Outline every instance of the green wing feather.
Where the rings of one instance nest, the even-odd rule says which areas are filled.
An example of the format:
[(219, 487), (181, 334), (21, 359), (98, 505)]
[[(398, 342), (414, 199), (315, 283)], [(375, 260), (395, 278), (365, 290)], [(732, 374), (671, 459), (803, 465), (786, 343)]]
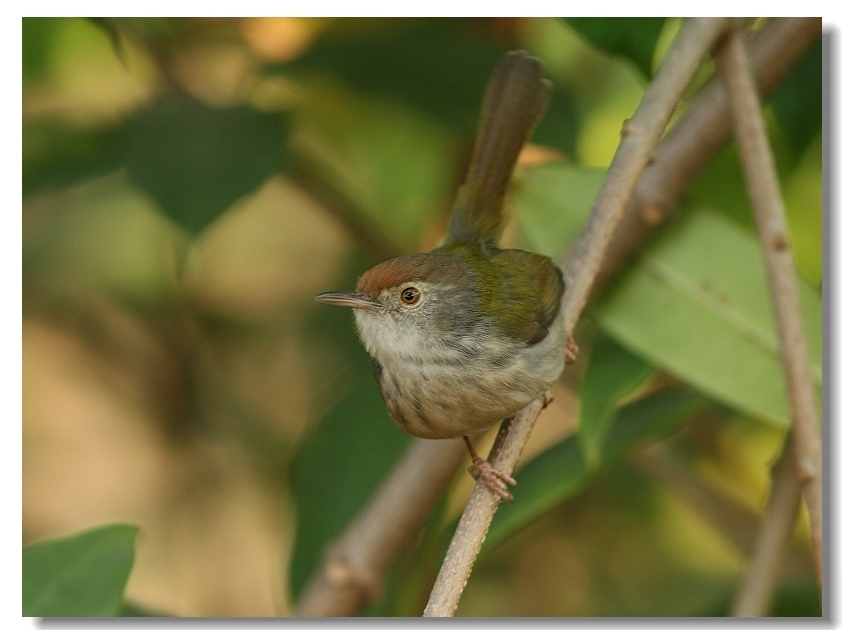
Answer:
[(536, 253), (514, 249), (501, 249), (494, 246), (471, 242), (447, 244), (434, 251), (460, 260), (476, 272), (475, 286), (480, 310), (492, 319), (502, 332), (529, 345), (537, 343), (548, 334), (549, 328), (558, 315), (564, 287), (562, 273), (548, 257)]

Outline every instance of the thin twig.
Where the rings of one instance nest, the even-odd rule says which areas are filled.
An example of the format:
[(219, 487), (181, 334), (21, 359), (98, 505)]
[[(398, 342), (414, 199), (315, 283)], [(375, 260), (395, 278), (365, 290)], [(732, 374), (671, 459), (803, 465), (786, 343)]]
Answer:
[[(721, 76), (714, 75), (667, 134), (657, 149), (655, 162), (646, 169), (636, 188), (630, 204), (608, 246), (592, 292), (601, 289), (631, 255), (638, 250), (654, 228), (664, 223), (673, 211), (681, 195), (698, 172), (723, 148), (732, 135), (731, 121), (728, 115), (728, 99)], [(750, 42), (751, 67), (757, 87), (764, 96), (769, 94), (821, 36), (821, 18), (776, 18), (770, 20)]]
[[(577, 242), (567, 268), (568, 285), (562, 300), (561, 314), (564, 318), (566, 334), (571, 333), (583, 309), (608, 244), (641, 174), (654, 155), (654, 150), (683, 94), (707, 53), (730, 23), (726, 18), (695, 18), (687, 21), (654, 78), (633, 117), (623, 126), (623, 138), (606, 175), (587, 225)], [(452, 616), (455, 610), (499, 502), (481, 484), (477, 484), (463, 513), (430, 596), (424, 616)], [(501, 448), (519, 457), (540, 411), (541, 400), (534, 402), (513, 419)], [(505, 468), (503, 472), (512, 473), (516, 459)]]
[(816, 394), (811, 373), (795, 269), (783, 203), (762, 115), (761, 106), (751, 75), (742, 33), (736, 31), (722, 46), (717, 56), (728, 90), (735, 133), (768, 273), (771, 296), (777, 323), (781, 355), (788, 389), (792, 422), (791, 429), (797, 470), (810, 519), (814, 557), (819, 585), (822, 581), (822, 459), (819, 417), (816, 405)]
[[(730, 137), (731, 130), (726, 111), (727, 104), (722, 87), (712, 83), (702, 91), (658, 147), (656, 161), (646, 169), (637, 186), (630, 205), (606, 251), (592, 294), (605, 284), (659, 223), (669, 215), (680, 194), (692, 178), (721, 148)], [(397, 513), (415, 514), (414, 522), (422, 523), (435, 502), (447, 486), (465, 451), (460, 444), (459, 458), (448, 459), (449, 441), (435, 441), (427, 454), (416, 448), (409, 449), (390, 474), (390, 478), (407, 479), (406, 470), (414, 471), (415, 477), (398, 493), (388, 493), (390, 504), (384, 498), (386, 482), (330, 550), (352, 548), (360, 527), (372, 527), (377, 532), (391, 532), (392, 525), (387, 518), (377, 515)], [(760, 90), (766, 95), (781, 81), (821, 34), (821, 18), (782, 18), (769, 20), (750, 44), (753, 72)], [(306, 590), (307, 600), (306, 614), (317, 616), (349, 616), (355, 614), (363, 603), (370, 601), (362, 580), (356, 585), (357, 595), (348, 597), (356, 582), (342, 583), (326, 579), (325, 571), (330, 562), (326, 559)], [(355, 554), (362, 566), (389, 566), (404, 548), (364, 549)], [(418, 529), (407, 532), (403, 539), (407, 547), (415, 539)], [(381, 562), (370, 562), (365, 553), (380, 556)], [(449, 470), (451, 477), (437, 476), (435, 472)], [(304, 614), (300, 605), (293, 614)], [(660, 220), (651, 220), (653, 211)]]
[(772, 472), (772, 487), (767, 504), (766, 515), (760, 526), (747, 574), (734, 602), (731, 613), (734, 617), (758, 617), (768, 615), (778, 576), (787, 553), (788, 544), (798, 512), (801, 497), (800, 484), (797, 478), (795, 463), (791, 440), (788, 439), (783, 452)]
[(571, 334), (590, 295), (592, 287), (616, 228), (644, 170), (655, 158), (655, 149), (684, 92), (707, 54), (729, 23), (726, 18), (697, 18), (688, 20), (674, 42), (632, 118), (622, 127), (623, 138), (612, 160), (584, 230), (575, 245), (565, 271), (570, 280), (562, 301), (562, 312), (565, 316), (565, 328), (567, 335)]
[[(472, 493), (462, 515), (423, 614), (426, 617), (452, 616), (471, 571), (501, 498), (484, 484), (477, 483)], [(549, 401), (546, 395), (533, 402), (514, 416), (510, 422), (503, 422), (488, 460), (494, 468), (510, 475), (519, 459), (526, 442), (539, 415)]]

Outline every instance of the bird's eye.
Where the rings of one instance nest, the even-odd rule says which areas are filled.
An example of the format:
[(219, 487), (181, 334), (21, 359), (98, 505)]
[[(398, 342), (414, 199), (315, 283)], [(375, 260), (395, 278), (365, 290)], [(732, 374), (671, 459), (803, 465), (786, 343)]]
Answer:
[(420, 298), (420, 294), (419, 290), (413, 287), (408, 287), (403, 289), (400, 295), (400, 298), (403, 303), (407, 305), (413, 305), (417, 303)]

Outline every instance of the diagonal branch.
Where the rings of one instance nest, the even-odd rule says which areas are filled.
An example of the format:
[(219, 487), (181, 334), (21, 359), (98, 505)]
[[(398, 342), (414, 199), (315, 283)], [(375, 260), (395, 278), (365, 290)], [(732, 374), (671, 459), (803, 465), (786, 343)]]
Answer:
[(772, 471), (772, 487), (767, 504), (766, 514), (755, 540), (755, 545), (746, 577), (734, 602), (731, 612), (734, 617), (758, 617), (767, 615), (774, 591), (778, 575), (787, 554), (787, 547), (798, 512), (801, 497), (800, 486), (797, 478), (791, 439), (785, 444), (783, 453)]
[[(416, 539), (418, 528), (402, 533), (403, 545), (355, 547), (360, 539), (359, 529), (371, 529), (369, 541), (382, 536), (394, 541), (395, 531), (409, 523), (421, 523), (450, 481), (465, 453), (460, 442), (458, 452), (449, 441), (435, 441), (426, 448), (417, 447), (424, 441), (416, 440), (397, 465), (386, 482), (340, 538), (336, 540), (294, 611), (295, 615), (330, 616), (349, 616), (355, 614), (378, 591), (366, 585), (381, 584), (384, 574), (374, 574), (375, 567), (387, 567)], [(701, 91), (658, 147), (656, 161), (645, 170), (634, 192), (629, 207), (608, 246), (591, 293), (599, 290), (654, 229), (671, 211), (683, 189), (730, 138), (731, 131), (723, 85), (715, 80)], [(821, 35), (821, 18), (782, 18), (769, 20), (749, 45), (752, 69), (758, 87), (764, 95), (770, 93)], [(329, 580), (327, 574), (332, 558), (354, 556), (355, 562), (345, 565), (349, 572), (343, 580)], [(409, 479), (398, 492), (386, 490), (396, 478)]]
[[(567, 268), (568, 286), (562, 300), (561, 314), (564, 318), (566, 334), (571, 334), (585, 305), (608, 244), (644, 169), (653, 159), (655, 148), (683, 94), (708, 52), (729, 25), (729, 20), (722, 18), (694, 18), (686, 22), (649, 87), (633, 117), (623, 126), (623, 138), (608, 170), (588, 222), (574, 249)], [(453, 616), (499, 502), (482, 484), (477, 484), (463, 513), (432, 591), (424, 616)], [(489, 462), (498, 470), (510, 475), (540, 412), (540, 398), (514, 417), (510, 425), (501, 430), (500, 451), (511, 455), (504, 462), (500, 456)]]
[(820, 426), (798, 291), (796, 274), (782, 199), (756, 88), (753, 82), (741, 31), (736, 32), (726, 40), (717, 56), (727, 87), (731, 105), (731, 112), (749, 195), (754, 212), (768, 273), (772, 301), (777, 322), (781, 353), (789, 396), (792, 422), (791, 431), (797, 471), (810, 518), (814, 557), (819, 584), (822, 582), (822, 460)]

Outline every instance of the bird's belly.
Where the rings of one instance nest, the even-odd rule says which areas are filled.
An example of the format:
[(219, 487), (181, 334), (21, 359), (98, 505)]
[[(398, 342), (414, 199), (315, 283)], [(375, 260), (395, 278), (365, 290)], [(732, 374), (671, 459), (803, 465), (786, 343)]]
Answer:
[(397, 359), (380, 362), (377, 370), (378, 384), (391, 416), (400, 427), (409, 433), (423, 438), (436, 439), (456, 437), (481, 431), (504, 419), (512, 416), (544, 392), (558, 377), (563, 366), (564, 347), (552, 339), (540, 349), (532, 348), (505, 356), (499, 354), (486, 357), (469, 359), (460, 365), (444, 364), (424, 360), (402, 361)]

